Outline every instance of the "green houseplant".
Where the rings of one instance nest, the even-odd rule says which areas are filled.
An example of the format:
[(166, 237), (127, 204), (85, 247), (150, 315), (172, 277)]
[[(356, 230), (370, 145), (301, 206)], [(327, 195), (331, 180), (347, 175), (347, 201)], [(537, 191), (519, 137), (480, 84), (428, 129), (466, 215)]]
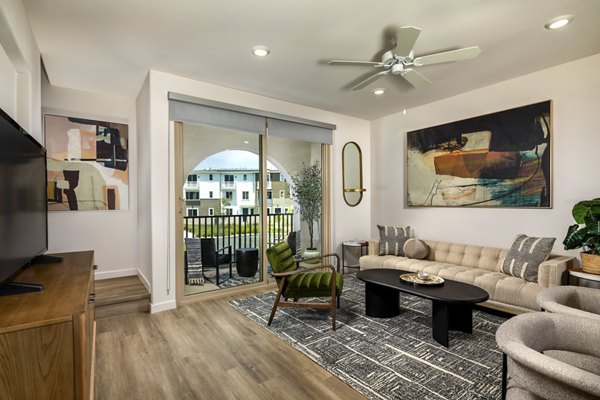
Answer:
[(300, 219), (308, 224), (308, 229), (310, 241), (310, 247), (306, 250), (316, 250), (313, 240), (314, 236), (314, 230), (315, 222), (319, 221), (321, 214), (322, 192), (322, 185), (321, 168), (318, 161), (313, 162), (315, 163), (309, 164), (303, 163), (301, 170), (295, 174), (291, 174), (292, 197), (296, 203), (300, 208)]
[(572, 214), (576, 224), (572, 225), (568, 228), (567, 234), (563, 242), (566, 250), (573, 249), (582, 248), (583, 252), (581, 253), (582, 265), (584, 272), (600, 274), (600, 198), (581, 201), (575, 204), (572, 210)]

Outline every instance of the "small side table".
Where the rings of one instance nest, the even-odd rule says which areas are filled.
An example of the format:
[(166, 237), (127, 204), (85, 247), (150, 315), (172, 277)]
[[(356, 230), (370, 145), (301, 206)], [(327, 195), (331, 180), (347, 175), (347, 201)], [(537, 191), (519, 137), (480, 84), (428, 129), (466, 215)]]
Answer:
[[(585, 272), (580, 268), (568, 268), (568, 278), (567, 280), (568, 284), (572, 284), (577, 286), (597, 288), (600, 289), (600, 275)], [(570, 283), (573, 279), (574, 283)]]
[[(368, 255), (368, 241), (358, 240), (347, 240), (342, 242), (342, 273), (345, 273), (345, 268), (358, 268), (361, 266), (358, 264), (346, 265), (345, 260), (345, 254), (347, 249), (355, 249), (359, 248), (358, 256), (359, 258), (364, 255)], [(353, 250), (351, 251), (357, 251)]]
[(243, 277), (252, 277), (256, 275), (258, 268), (258, 248), (237, 248), (236, 251), (236, 269), (238, 274)]

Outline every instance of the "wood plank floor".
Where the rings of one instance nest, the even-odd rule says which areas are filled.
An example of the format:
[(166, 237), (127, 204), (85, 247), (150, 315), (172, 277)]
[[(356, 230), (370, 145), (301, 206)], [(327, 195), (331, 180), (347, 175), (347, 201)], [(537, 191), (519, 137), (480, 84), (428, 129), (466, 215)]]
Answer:
[(241, 399), (248, 400), (287, 399), (342, 399), (349, 400), (365, 398), (302, 354), (242, 315), (227, 304), (229, 297), (182, 306), (177, 309), (155, 314), (133, 314), (105, 318), (97, 321), (95, 380), (95, 398), (99, 400), (110, 399), (146, 400), (155, 399)]
[(137, 275), (95, 281), (96, 304), (96, 319), (117, 315), (126, 314), (136, 312), (149, 312), (150, 295), (146, 288), (142, 283)]

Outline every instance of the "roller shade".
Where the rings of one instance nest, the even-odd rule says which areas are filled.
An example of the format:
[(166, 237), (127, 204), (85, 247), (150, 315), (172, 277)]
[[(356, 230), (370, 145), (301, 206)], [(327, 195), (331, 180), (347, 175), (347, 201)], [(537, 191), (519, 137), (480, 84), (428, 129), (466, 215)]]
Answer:
[(268, 129), (269, 135), (283, 137), (291, 139), (327, 144), (331, 145), (333, 141), (333, 131), (336, 127), (335, 125), (259, 110), (173, 93), (169, 93), (169, 120), (206, 125), (252, 133), (265, 134), (265, 122), (268, 122)]
[(333, 142), (333, 134), (331, 129), (283, 120), (268, 118), (268, 132), (270, 136), (277, 136), (297, 140), (307, 141), (331, 145)]
[(205, 125), (222, 128), (258, 134), (264, 134), (265, 128), (265, 118), (260, 116), (229, 110), (174, 100), (169, 100), (169, 120)]

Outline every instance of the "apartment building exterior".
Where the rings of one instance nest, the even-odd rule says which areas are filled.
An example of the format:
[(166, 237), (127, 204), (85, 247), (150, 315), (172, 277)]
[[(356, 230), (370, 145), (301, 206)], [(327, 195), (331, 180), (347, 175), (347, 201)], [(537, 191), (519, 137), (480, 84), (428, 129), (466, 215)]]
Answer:
[[(229, 215), (248, 215), (259, 214), (260, 204), (260, 179), (258, 170), (232, 169), (210, 169), (206, 170), (194, 170), (188, 176), (184, 185), (185, 215), (189, 217), (198, 216)], [(277, 170), (268, 170), (266, 192), (267, 200), (267, 213), (272, 214), (293, 213), (293, 202), (289, 185), (283, 175)]]

